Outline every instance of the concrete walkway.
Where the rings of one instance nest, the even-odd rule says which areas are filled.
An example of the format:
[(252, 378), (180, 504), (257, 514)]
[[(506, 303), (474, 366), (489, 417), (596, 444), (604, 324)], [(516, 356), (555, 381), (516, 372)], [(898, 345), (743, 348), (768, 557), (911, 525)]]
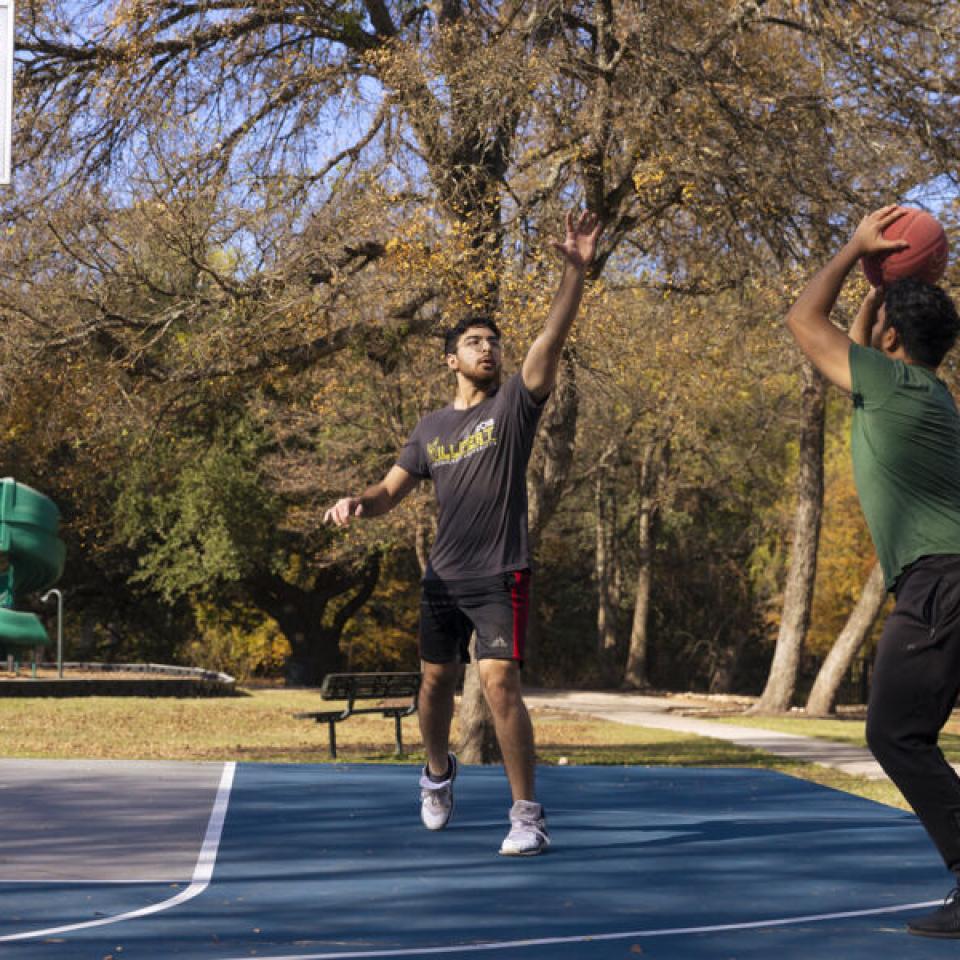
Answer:
[(785, 758), (823, 765), (856, 776), (871, 779), (885, 779), (885, 775), (866, 748), (820, 739), (756, 728), (741, 727), (679, 714), (675, 711), (683, 708), (681, 703), (668, 698), (629, 693), (533, 690), (525, 693), (525, 700), (530, 707), (557, 709), (582, 714), (623, 724), (676, 731), (728, 741)]

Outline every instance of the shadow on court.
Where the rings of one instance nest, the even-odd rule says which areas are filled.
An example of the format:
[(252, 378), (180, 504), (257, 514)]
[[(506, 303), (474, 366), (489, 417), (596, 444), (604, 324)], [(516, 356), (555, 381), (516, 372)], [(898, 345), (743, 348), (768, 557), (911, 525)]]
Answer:
[[(894, 909), (942, 897), (949, 880), (915, 819), (908, 814), (776, 773), (756, 770), (598, 767), (541, 768), (538, 782), (555, 845), (546, 856), (528, 859), (498, 857), (510, 800), (499, 769), (462, 767), (455, 816), (448, 830), (431, 834), (419, 826), (415, 767), (379, 765), (243, 765), (227, 792), (216, 764), (65, 765), (59, 784), (50, 764), (33, 768), (27, 763), (0, 769), (6, 784), (0, 794), (25, 801), (33, 789), (34, 859), (22, 823), (14, 859), (0, 856), (0, 957), (63, 960), (135, 960), (174, 957), (222, 960), (246, 958), (454, 957), (698, 960), (795, 960), (820, 957), (848, 960), (956, 956), (957, 944), (914, 939), (903, 932), (904, 918), (924, 909)], [(206, 829), (219, 785), (222, 806), (229, 796), (222, 836)], [(202, 848), (215, 866), (209, 883), (198, 883)], [(103, 925), (79, 929), (60, 929), (93, 920)], [(9, 939), (31, 931), (47, 931), (31, 939)]]

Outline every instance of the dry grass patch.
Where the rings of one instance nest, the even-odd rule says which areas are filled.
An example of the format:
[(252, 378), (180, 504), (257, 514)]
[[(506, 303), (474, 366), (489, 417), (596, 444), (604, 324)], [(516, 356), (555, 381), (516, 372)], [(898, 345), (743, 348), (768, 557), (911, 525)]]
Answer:
[[(329, 760), (327, 725), (296, 718), (295, 713), (337, 708), (311, 691), (249, 690), (237, 697), (192, 699), (119, 697), (0, 699), (0, 732), (7, 757), (143, 759), (284, 762), (323, 762)], [(554, 763), (562, 756), (575, 763), (625, 763), (698, 762), (697, 738), (634, 727), (546, 710), (534, 712), (541, 761)], [(393, 722), (388, 718), (359, 715), (337, 725), (338, 758), (345, 761), (393, 761)], [(403, 738), (409, 761), (422, 761), (422, 744), (415, 716), (403, 721)], [(724, 743), (722, 762), (731, 762), (754, 753)]]
[[(317, 763), (329, 761), (327, 725), (295, 718), (294, 713), (335, 707), (320, 700), (316, 691), (255, 690), (236, 697), (194, 699), (102, 697), (80, 698), (0, 698), (0, 730), (6, 758), (80, 758)], [(782, 761), (768, 754), (726, 742), (676, 732), (623, 725), (550, 709), (533, 710), (540, 763), (741, 767), (773, 769), (895, 806), (904, 806), (891, 784), (853, 778), (819, 766)], [(358, 716), (338, 725), (338, 757), (345, 762), (393, 762), (393, 722), (387, 718)], [(423, 763), (422, 745), (415, 717), (403, 721), (406, 762)], [(778, 728), (804, 733), (792, 724)]]
[[(808, 718), (802, 715), (765, 715), (716, 717), (710, 719), (741, 727), (765, 729), (845, 743), (866, 747), (865, 732), (865, 721), (861, 718), (856, 719), (832, 718)], [(940, 739), (940, 746), (949, 761), (960, 764), (960, 719), (954, 717), (945, 727)]]

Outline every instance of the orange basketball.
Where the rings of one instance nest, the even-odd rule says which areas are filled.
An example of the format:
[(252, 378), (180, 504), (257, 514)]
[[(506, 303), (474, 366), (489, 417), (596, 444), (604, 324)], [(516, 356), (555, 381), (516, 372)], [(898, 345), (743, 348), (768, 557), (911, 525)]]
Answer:
[(945, 271), (948, 253), (948, 242), (942, 226), (932, 215), (919, 209), (908, 208), (906, 213), (889, 225), (883, 232), (884, 238), (890, 240), (906, 240), (910, 246), (885, 255), (869, 255), (862, 258), (863, 270), (872, 286), (887, 284), (906, 277), (913, 277), (931, 283), (938, 283)]

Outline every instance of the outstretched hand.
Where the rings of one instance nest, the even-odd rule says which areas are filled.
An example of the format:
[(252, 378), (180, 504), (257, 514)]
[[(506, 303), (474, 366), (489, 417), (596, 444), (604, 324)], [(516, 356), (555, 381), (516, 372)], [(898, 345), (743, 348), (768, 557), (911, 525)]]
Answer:
[(595, 255), (598, 238), (603, 228), (597, 215), (590, 211), (584, 211), (575, 224), (572, 212), (568, 212), (565, 219), (566, 233), (563, 242), (553, 242), (554, 249), (562, 255), (567, 262), (576, 269), (583, 270), (591, 263)]
[(859, 255), (874, 255), (894, 252), (909, 247), (909, 243), (904, 240), (888, 240), (884, 238), (883, 231), (906, 213), (906, 209), (893, 204), (881, 208), (865, 216), (856, 229), (852, 242), (857, 245)]
[(323, 520), (325, 524), (333, 524), (337, 526), (345, 526), (353, 517), (360, 517), (363, 513), (363, 506), (360, 498), (346, 497), (340, 500), (331, 508), (325, 512)]

